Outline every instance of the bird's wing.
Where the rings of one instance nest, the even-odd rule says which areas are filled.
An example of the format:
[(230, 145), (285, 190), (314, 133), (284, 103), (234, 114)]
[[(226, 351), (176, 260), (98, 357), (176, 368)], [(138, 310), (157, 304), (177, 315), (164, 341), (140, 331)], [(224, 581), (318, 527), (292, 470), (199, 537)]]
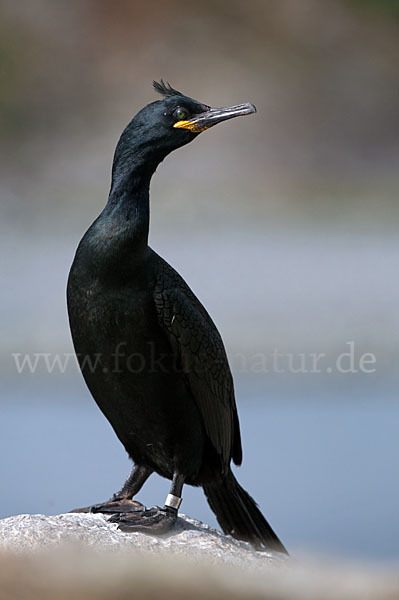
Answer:
[(232, 457), (236, 464), (241, 464), (242, 454), (239, 425), (235, 401), (233, 381), (223, 343), (219, 333), (208, 313), (184, 281), (167, 263), (163, 263), (159, 273), (154, 293), (154, 298), (160, 325), (165, 332), (173, 349), (179, 360), (181, 368), (186, 377), (192, 394), (201, 414), (206, 433), (215, 449), (221, 457), (223, 467), (227, 468)]

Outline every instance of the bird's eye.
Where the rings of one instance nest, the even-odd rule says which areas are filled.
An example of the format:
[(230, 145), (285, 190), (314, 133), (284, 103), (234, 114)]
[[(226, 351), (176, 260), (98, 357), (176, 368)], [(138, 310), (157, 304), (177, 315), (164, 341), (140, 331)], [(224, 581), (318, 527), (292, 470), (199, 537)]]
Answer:
[(174, 115), (180, 122), (180, 120), (184, 120), (187, 118), (188, 114), (187, 110), (181, 107), (179, 107), (174, 111)]

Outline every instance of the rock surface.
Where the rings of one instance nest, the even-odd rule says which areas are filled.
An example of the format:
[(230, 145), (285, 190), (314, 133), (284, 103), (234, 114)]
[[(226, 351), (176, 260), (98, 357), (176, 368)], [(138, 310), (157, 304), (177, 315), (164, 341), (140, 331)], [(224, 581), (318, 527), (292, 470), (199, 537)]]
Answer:
[(0, 520), (0, 600), (126, 600), (130, 599), (195, 600), (236, 600), (240, 599), (293, 600), (397, 600), (399, 596), (398, 578), (395, 571), (316, 561), (289, 559), (277, 553), (257, 552), (249, 545), (226, 536), (204, 524), (181, 515), (172, 533), (159, 537), (148, 536), (140, 533), (122, 533), (101, 514), (65, 514), (55, 516), (33, 515), (21, 515)]
[(126, 550), (131, 549), (156, 553), (182, 554), (200, 558), (202, 557), (236, 565), (261, 566), (273, 562), (286, 562), (285, 556), (278, 553), (257, 552), (247, 543), (238, 541), (221, 533), (205, 524), (182, 515), (180, 515), (172, 532), (166, 535), (156, 537), (139, 533), (124, 533), (119, 530), (117, 524), (110, 523), (103, 514), (68, 513), (54, 516), (34, 515), (20, 515), (0, 520), (0, 550), (24, 551), (47, 548), (64, 542), (81, 544), (96, 548)]

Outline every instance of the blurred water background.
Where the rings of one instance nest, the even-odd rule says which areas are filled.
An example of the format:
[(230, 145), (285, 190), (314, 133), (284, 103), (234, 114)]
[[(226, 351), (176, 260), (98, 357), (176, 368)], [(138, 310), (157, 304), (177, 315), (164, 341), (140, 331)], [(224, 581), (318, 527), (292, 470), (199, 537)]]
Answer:
[[(244, 462), (238, 474), (288, 547), (376, 561), (399, 558), (399, 527), (397, 359), (399, 287), (398, 201), (397, 69), (399, 4), (394, 1), (319, 0), (176, 2), (34, 0), (18, 2), (0, 0), (1, 303), (0, 517), (23, 512), (55, 513), (107, 499), (129, 473), (129, 461), (111, 429), (91, 399), (73, 362), (49, 373), (42, 361), (32, 375), (27, 368), (19, 375), (13, 354), (72, 354), (65, 304), (65, 281), (79, 239), (106, 202), (113, 150), (122, 128), (143, 105), (156, 99), (150, 82), (163, 77), (186, 94), (212, 105), (255, 102), (258, 115), (219, 126), (169, 157), (159, 168), (152, 184), (151, 246), (176, 267), (207, 307), (223, 335), (234, 373), (243, 434)], [(185, 487), (183, 512), (216, 525), (201, 491)], [(150, 505), (162, 502), (169, 484), (154, 475), (139, 498)], [(353, 348), (355, 367), (344, 357), (345, 373), (337, 372), (336, 358)], [(311, 371), (310, 354), (325, 353), (317, 373)], [(376, 358), (363, 371), (359, 362), (364, 353)], [(273, 368), (272, 351), (283, 354), (278, 369)]]

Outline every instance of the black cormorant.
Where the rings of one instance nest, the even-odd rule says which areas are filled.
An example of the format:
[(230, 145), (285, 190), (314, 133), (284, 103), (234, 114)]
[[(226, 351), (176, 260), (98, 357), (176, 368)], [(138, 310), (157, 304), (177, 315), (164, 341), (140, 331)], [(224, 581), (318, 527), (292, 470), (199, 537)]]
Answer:
[[(109, 513), (123, 531), (167, 532), (176, 520), (184, 483), (203, 487), (206, 497), (224, 532), (238, 539), (249, 541), (257, 548), (286, 552), (284, 547), (250, 496), (238, 483), (230, 468), (231, 459), (238, 466), (242, 460), (240, 432), (232, 378), (222, 339), (210, 316), (179, 274), (148, 246), (150, 180), (158, 165), (170, 152), (194, 140), (199, 133), (225, 120), (255, 112), (255, 107), (249, 103), (225, 108), (212, 108), (182, 94), (161, 80), (153, 86), (164, 97), (143, 108), (125, 128), (117, 145), (113, 163), (111, 188), (107, 205), (80, 241), (69, 276), (67, 294), (69, 318), (75, 349), (84, 378), (96, 402), (110, 423), (134, 464), (132, 472), (123, 487), (107, 502), (89, 507), (93, 511)], [(171, 480), (172, 484), (164, 506), (147, 509), (133, 498), (153, 471)]]

